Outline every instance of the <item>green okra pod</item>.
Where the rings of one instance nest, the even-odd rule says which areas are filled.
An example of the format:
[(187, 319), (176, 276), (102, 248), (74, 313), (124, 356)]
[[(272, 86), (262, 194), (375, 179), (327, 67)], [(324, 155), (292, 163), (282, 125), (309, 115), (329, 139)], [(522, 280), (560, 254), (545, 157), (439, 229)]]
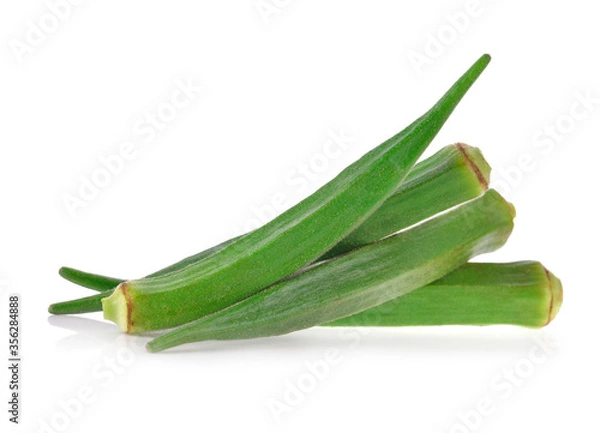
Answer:
[[(500, 324), (533, 327), (543, 327), (553, 320), (562, 305), (563, 292), (561, 281), (536, 260), (510, 263), (467, 263), (433, 283), (420, 288), (380, 305), (321, 326), (414, 326), (457, 325), (495, 325)], [(88, 301), (89, 297), (70, 302), (69, 310), (80, 313), (98, 311), (96, 304), (100, 304), (101, 296), (91, 305)]]
[(502, 324), (532, 327), (543, 327), (553, 320), (562, 305), (563, 292), (561, 281), (536, 260), (509, 263), (468, 263), (432, 283), (385, 303), (359, 313), (325, 324), (327, 326), (423, 326), (446, 325), (489, 325)]
[[(380, 239), (466, 201), (480, 196), (487, 188), (489, 182), (490, 168), (479, 149), (462, 143), (458, 143), (443, 148), (430, 157), (415, 165), (395, 192), (363, 223), (317, 261), (331, 258)], [(116, 286), (125, 280), (88, 273), (71, 268), (63, 267), (59, 272), (62, 277), (72, 282), (104, 293), (75, 300), (52, 304), (48, 311), (54, 314), (72, 314), (101, 311), (102, 307), (101, 300), (110, 295)], [(237, 237), (210, 248), (154, 273), (148, 277), (165, 275), (199, 261), (236, 241)]]
[(368, 218), (396, 189), (471, 86), (489, 63), (490, 57), (485, 54), (463, 75), (431, 109), (402, 131), (366, 154), (313, 194), (268, 223), (202, 260), (166, 275), (127, 281), (120, 284), (110, 296), (102, 300), (105, 319), (113, 320), (124, 332), (133, 333), (174, 327), (222, 309), (252, 295), (298, 270), (325, 253)]
[[(219, 311), (193, 321), (164, 334), (148, 343), (148, 350), (154, 352), (190, 342), (209, 340), (243, 339), (279, 335), (337, 320), (377, 306), (434, 281), (462, 265), (475, 255), (495, 250), (505, 243), (513, 228), (514, 208), (494, 190), (489, 190), (486, 194), (414, 227), (321, 264), (306, 272), (265, 289), (257, 294)], [(120, 309), (119, 303), (107, 302), (105, 312), (118, 315), (120, 311), (110, 312), (111, 308)]]

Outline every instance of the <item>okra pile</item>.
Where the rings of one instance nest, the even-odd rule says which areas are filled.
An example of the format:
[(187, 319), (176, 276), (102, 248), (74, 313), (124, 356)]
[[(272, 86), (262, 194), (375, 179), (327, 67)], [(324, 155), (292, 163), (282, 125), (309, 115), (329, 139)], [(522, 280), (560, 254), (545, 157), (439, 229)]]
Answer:
[(73, 314), (103, 311), (104, 318), (113, 321), (124, 332), (138, 334), (150, 331), (167, 330), (147, 344), (148, 351), (156, 352), (191, 342), (254, 338), (279, 335), (316, 326), (409, 326), (506, 324), (542, 328), (556, 316), (562, 302), (562, 282), (537, 261), (521, 261), (510, 263), (469, 263), (474, 256), (501, 248), (512, 232), (516, 209), (497, 192), (488, 188), (491, 169), (479, 149), (462, 143), (446, 146), (424, 161), (417, 161), (491, 59), (485, 54), (474, 63), (427, 112), (397, 134), (364, 155), (313, 194), (258, 229), (222, 243), (147, 276), (135, 279), (119, 279), (63, 267), (58, 273), (69, 281), (99, 292), (95, 295), (50, 305), (50, 314)]

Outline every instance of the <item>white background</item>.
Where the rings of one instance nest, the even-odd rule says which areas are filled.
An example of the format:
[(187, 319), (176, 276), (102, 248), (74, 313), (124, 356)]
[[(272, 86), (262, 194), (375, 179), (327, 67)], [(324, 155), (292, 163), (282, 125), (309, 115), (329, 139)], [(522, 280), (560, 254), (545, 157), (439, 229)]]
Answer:
[[(22, 296), (22, 423), (16, 431), (77, 431), (96, 432), (179, 428), (183, 431), (379, 431), (448, 432), (562, 431), (578, 426), (597, 432), (597, 395), (584, 391), (598, 389), (597, 313), (600, 296), (597, 280), (597, 180), (600, 75), (598, 15), (590, 2), (445, 1), (393, 2), (247, 0), (225, 2), (87, 1), (52, 12), (44, 1), (2, 2), (0, 24), (5, 43), (0, 51), (1, 156), (0, 275), (2, 290), (0, 345), (8, 346), (7, 294), (18, 293)], [(288, 207), (315, 190), (351, 162), (422, 114), (472, 62), (487, 51), (494, 59), (426, 153), (458, 140), (480, 147), (493, 167), (493, 182), (517, 208), (516, 229), (505, 248), (481, 260), (538, 259), (564, 281), (565, 303), (555, 322), (541, 331), (505, 327), (387, 330), (364, 332), (314, 329), (277, 338), (240, 342), (199, 344), (154, 356), (143, 351), (146, 338), (125, 336), (100, 316), (49, 318), (48, 304), (90, 293), (61, 279), (56, 272), (62, 264), (120, 277), (139, 277), (237, 234), (274, 200)], [(100, 158), (116, 154), (124, 142), (133, 143), (133, 157), (76, 211), (69, 212), (64, 200), (103, 167)], [(203, 87), (153, 135), (136, 133), (149, 114), (165, 107), (181, 81)], [(346, 150), (329, 159), (300, 186), (302, 164), (321, 159), (328, 134), (338, 131), (353, 139)], [(333, 349), (337, 361), (300, 400), (289, 401), (289, 390), (311, 374), (309, 365), (322, 363)], [(8, 396), (6, 368), (2, 368), (2, 402)], [(484, 399), (493, 410), (475, 416)], [(2, 431), (11, 430), (3, 404)], [(585, 95), (593, 101), (586, 109), (576, 101)], [(288, 407), (278, 420), (270, 407)], [(547, 354), (534, 365), (530, 354)], [(513, 386), (507, 378), (511, 371), (517, 375)]]

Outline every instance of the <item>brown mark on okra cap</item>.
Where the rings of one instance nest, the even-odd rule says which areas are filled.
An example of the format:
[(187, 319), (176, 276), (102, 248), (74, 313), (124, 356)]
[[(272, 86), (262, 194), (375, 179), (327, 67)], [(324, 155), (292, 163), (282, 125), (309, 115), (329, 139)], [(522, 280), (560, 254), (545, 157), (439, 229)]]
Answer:
[(484, 190), (487, 190), (489, 185), (487, 180), (479, 168), (474, 162), (469, 155), (465, 148), (466, 144), (464, 143), (456, 143), (455, 145), (461, 153), (465, 160), (468, 166), (475, 174), (480, 183)]
[(127, 328), (125, 332), (130, 333), (131, 330), (133, 325), (132, 318), (132, 307), (133, 309), (131, 298), (127, 288), (127, 283), (123, 283), (122, 285), (121, 283), (121, 289), (125, 298), (126, 302), (126, 326)]
[(133, 303), (129, 291), (129, 282), (121, 282), (111, 295), (102, 299), (102, 308), (104, 312), (104, 318), (115, 322), (122, 331), (128, 333), (132, 332), (134, 324), (132, 318)]

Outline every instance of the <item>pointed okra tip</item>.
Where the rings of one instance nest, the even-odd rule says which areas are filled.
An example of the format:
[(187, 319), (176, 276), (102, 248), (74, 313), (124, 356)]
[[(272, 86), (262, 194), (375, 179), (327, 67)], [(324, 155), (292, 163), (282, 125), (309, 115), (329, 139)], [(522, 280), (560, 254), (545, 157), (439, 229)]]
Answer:
[(145, 348), (147, 352), (152, 353), (157, 353), (181, 344), (185, 343), (185, 340), (180, 343), (170, 341), (167, 339), (163, 339), (158, 337), (146, 343)]
[(473, 72), (478, 76), (487, 66), (490, 62), (491, 61), (491, 57), (488, 53), (484, 54), (479, 58), (477, 60), (472, 66), (470, 70), (466, 73)]
[(485, 68), (490, 62), (491, 60), (491, 55), (487, 53), (484, 53), (476, 62), (476, 64), (478, 64)]
[(64, 266), (60, 268), (58, 272), (61, 277), (65, 278), (65, 275), (69, 275), (70, 272), (70, 268)]
[(58, 272), (60, 276), (68, 281), (75, 282), (80, 278), (82, 274), (85, 274), (77, 269), (65, 266), (62, 266), (59, 270)]
[(156, 353), (161, 351), (160, 349), (156, 349), (150, 342), (145, 345), (145, 348), (148, 353)]
[(123, 331), (129, 333), (131, 330), (131, 301), (127, 289), (127, 282), (122, 282), (111, 295), (103, 299), (102, 300), (102, 306), (104, 318), (114, 322)]

